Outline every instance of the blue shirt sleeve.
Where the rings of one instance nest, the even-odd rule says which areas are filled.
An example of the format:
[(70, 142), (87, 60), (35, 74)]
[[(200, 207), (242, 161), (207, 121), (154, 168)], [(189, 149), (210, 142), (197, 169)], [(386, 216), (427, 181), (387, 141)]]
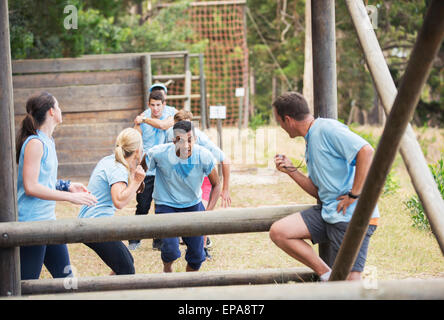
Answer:
[(203, 170), (205, 175), (208, 176), (211, 172), (215, 166), (215, 162), (213, 156), (209, 151), (204, 148), (201, 148), (200, 154), (200, 158), (202, 165)]
[(111, 186), (116, 183), (119, 182), (124, 182), (128, 185), (128, 172), (126, 168), (121, 164), (120, 163), (116, 163), (115, 165), (107, 170), (106, 171), (109, 185)]
[(225, 155), (223, 151), (212, 141), (203, 132), (196, 129), (197, 140), (196, 142), (201, 146), (209, 150), (217, 161), (220, 162), (224, 161), (225, 157)]
[(148, 150), (147, 155), (148, 160), (149, 160), (147, 164), (148, 168), (148, 171), (152, 171), (155, 170), (156, 166), (155, 157), (155, 149), (156, 149), (155, 147)]
[(324, 136), (327, 142), (331, 152), (336, 156), (345, 159), (349, 164), (354, 165), (356, 156), (361, 148), (369, 143), (361, 137), (355, 133), (350, 130), (344, 125), (333, 128), (335, 129), (333, 130), (324, 131)]

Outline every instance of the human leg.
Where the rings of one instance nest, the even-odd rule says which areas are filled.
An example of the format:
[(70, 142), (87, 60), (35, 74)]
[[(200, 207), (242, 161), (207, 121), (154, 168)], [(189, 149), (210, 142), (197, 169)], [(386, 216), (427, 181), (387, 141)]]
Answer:
[[(152, 195), (154, 188), (154, 184), (155, 176), (146, 176), (144, 180), (145, 187), (142, 193), (138, 193), (136, 196), (137, 204), (136, 208), (135, 215), (144, 215), (148, 214), (152, 201)], [(129, 250), (133, 250), (137, 249), (140, 245), (140, 240), (129, 240)]]
[[(326, 263), (320, 258), (312, 248), (304, 239), (311, 239), (313, 242), (313, 237), (301, 213), (296, 213), (275, 222), (270, 229), (270, 238), (278, 247), (297, 260), (311, 268), (320, 276), (331, 270)], [(314, 242), (325, 240), (320, 237), (315, 237)], [(316, 214), (316, 211), (310, 211), (309, 214)], [(320, 233), (321, 230), (317, 230), (316, 234)]]
[[(361, 280), (361, 275), (364, 269), (365, 265), (370, 238), (373, 234), (376, 229), (376, 225), (370, 225), (367, 230), (367, 231), (360, 248), (357, 256), (351, 270), (346, 279), (347, 280)], [(341, 222), (328, 226), (327, 231), (328, 238), (332, 240), (330, 242), (332, 251), (333, 259), (335, 259), (337, 254), (338, 253), (347, 229), (348, 223)]]
[(40, 246), (24, 246), (20, 247), (20, 260), (21, 276), (21, 280), (38, 279), (40, 275), (44, 260), (46, 249), (46, 245), (42, 245)]
[(57, 245), (47, 245), (45, 255), (44, 262), (45, 266), (54, 278), (58, 278), (71, 277), (73, 276), (69, 256), (68, 249), (66, 244), (61, 244)]
[(131, 254), (126, 246), (120, 241), (110, 241), (112, 242), (92, 243), (84, 243), (89, 247), (97, 253), (100, 258), (104, 261), (107, 266), (111, 268), (114, 273), (118, 275), (129, 274), (135, 274), (134, 260)]

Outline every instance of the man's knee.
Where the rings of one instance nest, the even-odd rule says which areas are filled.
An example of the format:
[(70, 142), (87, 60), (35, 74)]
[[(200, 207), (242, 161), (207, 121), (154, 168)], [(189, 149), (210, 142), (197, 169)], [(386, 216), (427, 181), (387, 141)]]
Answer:
[(270, 228), (269, 232), (269, 236), (272, 241), (276, 244), (281, 243), (284, 238), (284, 234), (281, 227), (280, 221), (275, 221)]

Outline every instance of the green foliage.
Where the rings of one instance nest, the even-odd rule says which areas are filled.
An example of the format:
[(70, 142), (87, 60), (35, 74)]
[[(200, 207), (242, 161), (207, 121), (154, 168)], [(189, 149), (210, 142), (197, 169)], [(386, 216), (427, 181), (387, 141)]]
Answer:
[[(415, 195), (410, 197), (406, 202), (405, 200), (405, 206), (409, 209), (413, 222), (413, 226), (421, 230), (426, 230), (430, 231), (430, 225), (428, 220), (426, 216), (422, 205), (417, 195)], [(442, 157), (437, 163), (433, 165), (429, 165), (429, 167), (443, 199), (444, 199), (444, 161)]]
[(261, 126), (265, 125), (266, 123), (266, 122), (263, 117), (263, 114), (259, 114), (261, 113), (254, 115), (250, 120), (248, 125), (254, 132)]
[[(187, 10), (189, 1), (181, 1), (172, 6), (158, 11), (147, 21), (142, 24), (140, 15), (129, 13), (130, 6), (142, 2), (138, 0), (122, 0), (110, 1), (88, 0), (44, 0), (40, 1), (24, 0), (10, 1), (11, 45), (12, 59), (73, 57), (88, 54), (187, 50), (191, 52), (203, 52), (208, 41), (198, 41), (188, 21)], [(63, 13), (64, 7), (69, 4), (74, 5), (78, 11), (78, 29), (65, 29), (62, 24), (67, 15)]]

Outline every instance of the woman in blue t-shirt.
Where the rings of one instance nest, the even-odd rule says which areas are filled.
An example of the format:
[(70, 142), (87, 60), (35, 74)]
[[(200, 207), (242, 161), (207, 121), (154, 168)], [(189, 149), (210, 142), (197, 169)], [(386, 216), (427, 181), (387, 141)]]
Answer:
[[(114, 153), (101, 159), (96, 166), (91, 175), (88, 186), (88, 190), (97, 198), (98, 202), (94, 207), (83, 206), (79, 213), (79, 218), (95, 218), (112, 217), (117, 209), (121, 209), (126, 206), (135, 195), (143, 182), (146, 174), (140, 163), (143, 152), (142, 138), (140, 133), (136, 129), (130, 128), (126, 128), (117, 137)], [(132, 255), (122, 241), (110, 241), (112, 242), (90, 243), (84, 243), (89, 247), (96, 252), (107, 265), (112, 269), (113, 274), (135, 274), (134, 261)]]
[[(62, 115), (57, 99), (46, 91), (27, 100), (26, 107), (26, 115), (22, 122), (22, 126), (17, 136), (16, 149), (16, 160), (18, 164), (17, 196), (18, 202), (18, 221), (38, 221), (55, 220), (55, 201), (68, 201), (75, 204), (86, 205), (94, 205), (96, 201), (95, 197), (91, 195), (83, 184), (68, 181), (57, 180), (58, 161), (54, 142), (52, 135), (55, 128), (62, 120)], [(60, 278), (72, 275), (68, 251), (66, 244), (53, 245), (21, 246), (20, 252), (21, 280), (39, 279), (43, 263), (54, 278)]]

